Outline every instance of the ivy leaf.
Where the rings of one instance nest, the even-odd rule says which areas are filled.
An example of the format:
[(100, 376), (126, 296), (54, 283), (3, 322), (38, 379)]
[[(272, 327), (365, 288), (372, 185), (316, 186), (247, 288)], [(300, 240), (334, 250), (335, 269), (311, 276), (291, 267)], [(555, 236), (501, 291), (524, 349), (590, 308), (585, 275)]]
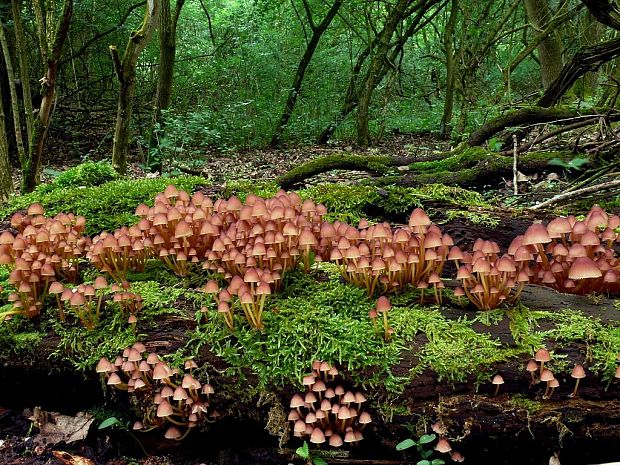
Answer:
[(408, 438), (396, 445), (396, 450), (401, 451), (412, 447), (417, 445), (417, 443), (413, 440), (409, 438)]

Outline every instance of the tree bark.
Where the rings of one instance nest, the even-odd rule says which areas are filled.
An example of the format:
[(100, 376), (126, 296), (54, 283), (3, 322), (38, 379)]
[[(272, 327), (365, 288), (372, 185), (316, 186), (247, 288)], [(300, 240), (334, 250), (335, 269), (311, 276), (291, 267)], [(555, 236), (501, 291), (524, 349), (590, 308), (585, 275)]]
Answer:
[(600, 22), (616, 30), (620, 30), (620, 5), (617, 0), (582, 0), (582, 2), (589, 10), (592, 15)]
[(159, 43), (160, 47), (157, 89), (152, 121), (152, 127), (149, 148), (149, 157), (147, 161), (147, 165), (153, 171), (160, 171), (162, 167), (162, 162), (161, 158), (151, 159), (152, 150), (157, 146), (158, 140), (163, 134), (163, 130), (160, 126), (162, 125), (161, 117), (162, 110), (166, 110), (169, 106), (171, 101), (174, 78), (174, 65), (176, 53), (176, 35), (178, 20), (185, 0), (177, 0), (175, 10), (171, 13), (170, 0), (162, 0), (159, 21)]
[(12, 173), (9, 158), (9, 147), (5, 123), (4, 105), (1, 93), (0, 94), (0, 204), (6, 201), (14, 191), (11, 173)]
[(160, 0), (148, 0), (142, 25), (139, 30), (132, 32), (125, 49), (122, 60), (119, 55), (117, 47), (112, 45), (109, 47), (116, 75), (120, 85), (112, 157), (112, 165), (119, 174), (125, 174), (127, 165), (130, 133), (130, 125), (136, 82), (136, 67), (139, 56), (147, 45), (156, 27), (160, 8)]
[(589, 71), (595, 71), (602, 65), (619, 56), (620, 56), (620, 37), (595, 46), (587, 48), (577, 53), (570, 62), (566, 64), (557, 78), (546, 91), (536, 105), (543, 107), (550, 107), (558, 103), (564, 94), (571, 88), (575, 81)]
[(56, 93), (56, 82), (62, 50), (67, 38), (73, 11), (73, 0), (64, 0), (62, 11), (57, 28), (52, 34), (51, 50), (48, 49), (47, 69), (46, 74), (42, 80), (42, 100), (38, 115), (35, 120), (29, 144), (28, 156), (26, 162), (22, 167), (22, 192), (32, 192), (39, 182), (44, 149), (47, 138), (50, 122), (52, 109)]
[(335, 0), (322, 21), (317, 25), (315, 25), (309, 8), (305, 8), (308, 16), (308, 20), (312, 30), (312, 36), (306, 47), (305, 51), (300, 61), (280, 119), (275, 129), (270, 142), (270, 147), (277, 147), (280, 143), (283, 132), (287, 125), (293, 112), (298, 97), (301, 91), (303, 79), (321, 38), (335, 17), (342, 4), (342, 0)]
[(30, 85), (30, 67), (21, 17), (21, 13), (22, 5), (21, 0), (11, 0), (12, 16), (14, 22), (15, 42), (19, 63), (20, 77), (22, 84), (22, 90), (24, 114), (26, 123), (27, 135), (27, 140), (31, 140), (34, 124), (32, 97)]
[[(560, 73), (562, 69), (562, 45), (555, 31), (551, 30), (547, 36), (539, 43), (538, 47), (540, 66), (542, 84), (544, 89), (547, 89)], [(547, 0), (524, 0), (526, 10), (528, 18), (533, 29), (537, 31), (541, 31), (547, 23), (551, 20), (552, 16), (549, 5)]]
[(0, 44), (6, 68), (8, 84), (10, 95), (11, 110), (13, 119), (14, 132), (18, 155), (22, 169), (26, 162), (26, 151), (21, 130), (21, 122), (19, 106), (15, 80), (16, 78), (8, 43), (6, 35), (4, 31), (4, 25), (0, 24)]

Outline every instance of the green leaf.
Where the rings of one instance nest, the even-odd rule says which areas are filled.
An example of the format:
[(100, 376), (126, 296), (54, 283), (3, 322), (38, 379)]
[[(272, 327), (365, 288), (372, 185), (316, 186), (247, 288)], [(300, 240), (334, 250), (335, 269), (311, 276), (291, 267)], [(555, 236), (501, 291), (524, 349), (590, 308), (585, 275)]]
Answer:
[(417, 465), (431, 465), (431, 462), (427, 460), (422, 460), (417, 462)]
[(408, 438), (396, 445), (396, 450), (401, 451), (412, 447), (417, 445), (417, 443), (413, 440), (409, 438)]
[(301, 458), (308, 459), (309, 455), (309, 450), (308, 443), (304, 441), (304, 443), (302, 447), (297, 448), (296, 453), (297, 455), (301, 457)]
[(431, 456), (433, 452), (432, 450), (420, 450), (420, 455), (425, 459)]
[(319, 457), (315, 457), (313, 460), (314, 465), (328, 465), (328, 464), (324, 459)]
[(431, 465), (444, 465), (445, 463), (446, 462), (442, 459), (434, 459), (431, 463)]
[(435, 440), (436, 436), (435, 434), (429, 434), (427, 435), (422, 435), (419, 439), (419, 443), (422, 444), (427, 444)]
[(98, 428), (100, 430), (111, 427), (112, 426), (119, 425), (122, 423), (115, 417), (109, 417), (100, 424)]

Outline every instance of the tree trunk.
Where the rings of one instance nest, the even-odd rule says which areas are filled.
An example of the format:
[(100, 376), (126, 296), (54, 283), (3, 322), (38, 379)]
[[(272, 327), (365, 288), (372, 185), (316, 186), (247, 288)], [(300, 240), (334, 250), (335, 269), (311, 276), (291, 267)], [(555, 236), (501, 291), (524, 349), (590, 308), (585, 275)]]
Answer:
[(112, 165), (119, 174), (125, 174), (127, 165), (130, 134), (130, 125), (135, 87), (137, 59), (147, 45), (156, 27), (160, 8), (159, 0), (148, 0), (143, 22), (139, 30), (132, 32), (126, 47), (122, 60), (119, 55), (117, 47), (112, 45), (109, 47), (113, 62), (115, 72), (120, 84), (115, 131), (114, 136), (112, 159)]
[(620, 3), (616, 0), (582, 0), (582, 2), (589, 10), (592, 15), (600, 22), (616, 30), (620, 30)]
[(34, 122), (32, 99), (30, 84), (30, 67), (21, 17), (21, 13), (22, 5), (21, 0), (11, 0), (12, 14), (14, 23), (15, 41), (16, 48), (19, 61), (20, 78), (22, 83), (22, 90), (24, 114), (26, 123), (27, 135), (27, 139), (30, 140), (33, 132)]
[[(562, 71), (562, 45), (555, 31), (551, 31), (548, 36), (543, 39), (538, 46), (542, 85), (546, 90)], [(524, 0), (526, 10), (528, 18), (533, 29), (537, 31), (543, 30), (545, 25), (552, 19), (552, 14), (547, 0)]]
[(308, 66), (315, 52), (321, 38), (335, 17), (342, 4), (342, 0), (335, 0), (328, 12), (319, 25), (315, 27), (309, 8), (305, 8), (312, 31), (312, 36), (306, 47), (305, 51), (298, 66), (284, 109), (278, 124), (275, 129), (270, 144), (271, 148), (280, 145), (282, 134), (292, 114), (299, 94), (300, 94), (303, 80)]
[(48, 133), (53, 105), (56, 91), (56, 78), (58, 73), (59, 63), (62, 53), (62, 49), (67, 38), (73, 10), (73, 0), (64, 0), (61, 16), (59, 20), (57, 29), (53, 32), (51, 49), (48, 53), (47, 70), (42, 83), (43, 88), (42, 92), (43, 96), (38, 116), (35, 120), (29, 144), (28, 156), (26, 162), (22, 167), (22, 192), (32, 192), (40, 180), (40, 175), (44, 148)]
[(161, 171), (162, 166), (162, 162), (161, 158), (151, 159), (152, 151), (158, 146), (158, 138), (163, 135), (161, 116), (161, 112), (169, 107), (171, 100), (174, 77), (174, 65), (176, 53), (176, 31), (179, 17), (185, 0), (177, 0), (175, 10), (171, 15), (170, 8), (170, 0), (162, 0), (159, 21), (159, 42), (160, 48), (157, 89), (152, 121), (152, 128), (149, 146), (149, 157), (147, 161), (147, 166), (153, 171)]
[(10, 93), (11, 109), (13, 120), (14, 132), (18, 155), (22, 169), (26, 162), (27, 158), (21, 130), (21, 122), (19, 106), (15, 80), (16, 78), (12, 62), (12, 60), (6, 35), (4, 31), (4, 25), (0, 25), (0, 44), (6, 68), (7, 74), (8, 85)]
[(452, 0), (451, 5), (451, 9), (449, 18), (445, 28), (444, 37), (444, 50), (446, 62), (446, 87), (443, 112), (439, 130), (440, 137), (444, 139), (449, 138), (450, 132), (450, 125), (452, 118), (454, 102), (454, 94), (456, 79), (456, 58), (454, 52), (454, 47), (453, 43), (454, 37), (454, 31), (459, 8), (458, 0)]
[(411, 1), (405, 0), (398, 0), (396, 4), (392, 7), (382, 30), (379, 34), (377, 44), (371, 58), (364, 80), (358, 93), (357, 118), (357, 141), (360, 146), (365, 147), (370, 144), (369, 115), (369, 107), (374, 90), (384, 76), (387, 69), (390, 66), (387, 55), (391, 47), (391, 39), (398, 26), (406, 17), (406, 11)]
[(5, 116), (2, 96), (0, 93), (0, 204), (6, 201), (13, 192), (13, 187), (9, 157), (9, 148), (7, 134), (5, 124)]

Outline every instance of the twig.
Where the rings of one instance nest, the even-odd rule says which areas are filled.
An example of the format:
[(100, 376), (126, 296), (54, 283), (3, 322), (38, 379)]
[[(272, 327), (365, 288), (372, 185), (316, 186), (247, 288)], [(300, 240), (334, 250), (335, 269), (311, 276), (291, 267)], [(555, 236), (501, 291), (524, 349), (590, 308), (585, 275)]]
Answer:
[(536, 210), (547, 207), (563, 200), (572, 199), (581, 195), (613, 188), (620, 187), (620, 179), (615, 179), (615, 180), (599, 184), (560, 194), (537, 205), (530, 207), (529, 210)]
[(513, 134), (512, 139), (513, 137), (513, 177), (514, 195), (518, 194), (518, 142), (516, 134)]

